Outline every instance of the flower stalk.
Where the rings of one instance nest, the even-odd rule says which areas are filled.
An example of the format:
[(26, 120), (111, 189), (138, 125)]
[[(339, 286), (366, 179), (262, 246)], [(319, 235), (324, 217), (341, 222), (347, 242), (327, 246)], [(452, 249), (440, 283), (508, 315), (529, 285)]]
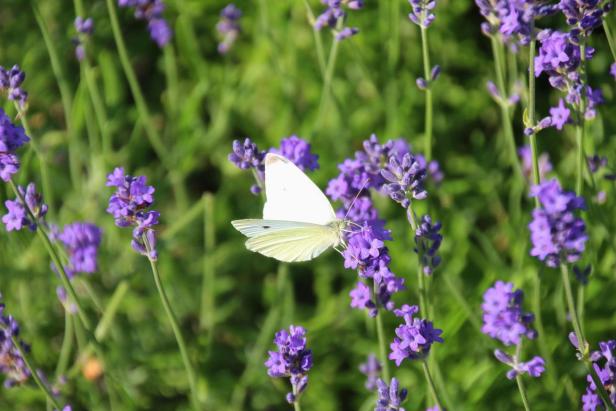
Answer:
[(144, 233), (141, 237), (146, 248), (155, 284), (175, 337), (184, 364), (191, 392), (191, 398), (193, 409), (196, 411), (200, 410), (199, 400), (197, 394), (195, 374), (190, 361), (184, 338), (163, 286), (157, 264), (155, 259), (151, 258), (154, 252), (153, 248), (149, 242), (148, 236)]

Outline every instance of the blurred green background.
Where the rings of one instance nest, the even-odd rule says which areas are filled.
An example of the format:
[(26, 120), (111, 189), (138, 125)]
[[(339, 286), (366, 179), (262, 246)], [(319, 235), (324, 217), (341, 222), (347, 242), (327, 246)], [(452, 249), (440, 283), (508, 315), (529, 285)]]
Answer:
[[(284, 410), (288, 381), (269, 379), (264, 364), (275, 331), (291, 324), (306, 326), (315, 364), (302, 403), (305, 410), (369, 410), (375, 397), (364, 389), (358, 366), (378, 346), (372, 319), (349, 307), (348, 293), (356, 281), (356, 272), (344, 269), (339, 255), (331, 252), (312, 262), (285, 266), (244, 249), (244, 237), (231, 228), (230, 220), (261, 215), (261, 199), (250, 194), (251, 175), (236, 169), (227, 159), (233, 139), (249, 136), (263, 149), (278, 145), (281, 138), (294, 134), (310, 139), (322, 166), (310, 176), (323, 188), (337, 173), (337, 164), (350, 157), (373, 132), (382, 140), (405, 137), (418, 152), (422, 150), (424, 94), (414, 84), (422, 69), (419, 29), (407, 19), (408, 1), (366, 1), (365, 9), (349, 13), (348, 25), (361, 28), (358, 35), (341, 43), (332, 83), (332, 98), (318, 119), (323, 83), (304, 1), (235, 1), (243, 12), (241, 36), (227, 56), (218, 55), (215, 25), (225, 1), (166, 0), (166, 16), (174, 31), (173, 43), (162, 51), (150, 39), (144, 22), (135, 20), (128, 9), (117, 10), (127, 50), (151, 114), (151, 124), (143, 124), (122, 68), (104, 0), (83, 0), (86, 15), (95, 19), (95, 33), (87, 48), (92, 62), (88, 71), (75, 60), (73, 47), (75, 9), (70, 1), (3, 0), (0, 10), (0, 65), (20, 64), (26, 72), (31, 132), (49, 165), (48, 220), (61, 226), (77, 220), (94, 222), (105, 229), (97, 275), (79, 277), (74, 283), (96, 319), (118, 291), (123, 293), (104, 342), (124, 390), (84, 378), (78, 361), (61, 391), (74, 410), (188, 410), (188, 386), (177, 347), (154, 286), (146, 259), (130, 250), (130, 231), (117, 228), (105, 210), (111, 190), (104, 186), (105, 175), (118, 165), (134, 175), (144, 174), (157, 189), (155, 208), (161, 212), (159, 253), (161, 272), (189, 346), (190, 355), (198, 373), (200, 395), (209, 410)], [(447, 176), (440, 187), (432, 187), (423, 207), (443, 223), (442, 265), (433, 277), (431, 292), (435, 326), (444, 330), (445, 343), (433, 348), (440, 370), (436, 378), (449, 410), (522, 409), (515, 382), (505, 379), (506, 366), (496, 361), (491, 352), (500, 345), (479, 332), (481, 295), (496, 279), (511, 280), (526, 293), (525, 309), (542, 312), (542, 345), (535, 341), (524, 345), (524, 357), (547, 356), (547, 374), (525, 382), (533, 410), (579, 409), (579, 397), (585, 388), (585, 373), (566, 337), (569, 330), (559, 272), (542, 268), (529, 255), (528, 223), (532, 204), (514, 180), (500, 128), (500, 111), (485, 89), (486, 81), (494, 78), (489, 39), (481, 35), (479, 11), (471, 0), (440, 0), (429, 33), (432, 63), (442, 65), (442, 75), (435, 84), (434, 154)], [(64, 312), (54, 293), (58, 281), (42, 245), (31, 232), (8, 233), (0, 229), (0, 288), (8, 309), (22, 324), (22, 338), (31, 344), (34, 362), (52, 378), (64, 335)], [(614, 186), (606, 186), (609, 200), (586, 215), (591, 239), (583, 263), (592, 263), (595, 271), (585, 292), (584, 324), (589, 340), (595, 343), (616, 336), (615, 293)], [(614, 79), (608, 76), (610, 56), (602, 30), (597, 30), (592, 41), (598, 52), (589, 68), (591, 83), (602, 88), (607, 102), (589, 127), (587, 150), (615, 158)], [(383, 198), (376, 202), (395, 238), (390, 245), (393, 271), (407, 280), (408, 290), (396, 296), (396, 303), (417, 303), (416, 264), (411, 230), (400, 207)], [(539, 148), (549, 154), (564, 188), (573, 189), (575, 150), (573, 128), (560, 132), (550, 129), (539, 135)], [(393, 373), (410, 392), (406, 408), (413, 411), (430, 406), (420, 364), (406, 363)], [(1, 390), (1, 410), (40, 410), (45, 400), (31, 381), (23, 387)], [(17, 177), (21, 185), (32, 180), (42, 185), (40, 170), (31, 150), (21, 149), (24, 166)], [(99, 127), (84, 76), (91, 75), (101, 95), (108, 122)], [(542, 76), (538, 81), (538, 118), (543, 117), (558, 98)], [(144, 126), (154, 127), (162, 138), (164, 161), (153, 151)], [(511, 58), (520, 82), (525, 80), (526, 52)], [(524, 143), (519, 105), (514, 120), (518, 147)], [(397, 323), (391, 314), (384, 317), (389, 340)], [(332, 41), (329, 31), (320, 33), (327, 55)], [(102, 150), (102, 134), (112, 137), (112, 150)], [(562, 17), (541, 22), (552, 27), (564, 24)], [(309, 0), (315, 15), (323, 8), (319, 1)], [(7, 189), (0, 189), (0, 200), (14, 197)], [(57, 57), (57, 67), (51, 65), (50, 52)]]

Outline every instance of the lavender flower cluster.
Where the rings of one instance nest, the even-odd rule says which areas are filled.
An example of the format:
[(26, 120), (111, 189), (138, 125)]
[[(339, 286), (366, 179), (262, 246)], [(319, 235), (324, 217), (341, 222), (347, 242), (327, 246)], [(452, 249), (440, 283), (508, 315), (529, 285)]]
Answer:
[[(616, 349), (616, 340), (610, 340), (605, 342), (599, 342), (599, 351), (593, 351), (590, 355), (590, 360), (595, 371), (601, 382), (608, 394), (612, 405), (616, 406), (616, 359), (614, 352)], [(591, 375), (587, 375), (587, 387), (585, 392), (581, 398), (583, 411), (595, 411), (604, 409), (603, 403), (597, 392), (597, 388)], [(569, 336), (573, 345), (578, 349), (578, 339), (572, 331)]]
[(396, 378), (392, 378), (389, 385), (382, 379), (377, 379), (377, 392), (378, 396), (375, 411), (406, 411), (401, 405), (406, 399), (408, 394), (408, 390), (404, 388), (400, 389), (398, 380)]
[(408, 16), (411, 21), (421, 27), (426, 28), (430, 26), (436, 17), (432, 11), (436, 5), (436, 0), (408, 0), (412, 8), (412, 12)]
[(231, 48), (241, 32), (241, 28), (239, 24), (239, 19), (241, 18), (242, 14), (241, 10), (232, 3), (222, 9), (220, 13), (220, 19), (216, 27), (218, 32), (222, 39), (218, 46), (218, 52), (225, 55)]
[(584, 221), (576, 215), (576, 211), (585, 209), (585, 200), (571, 192), (563, 191), (558, 181), (553, 179), (531, 188), (531, 197), (538, 197), (541, 208), (533, 209), (532, 220), (529, 226), (532, 244), (531, 255), (536, 257), (550, 267), (557, 267), (562, 263), (572, 263), (578, 261), (585, 248), (585, 244), (588, 238)]
[(65, 270), (68, 276), (71, 277), (78, 273), (86, 273), (90, 274), (97, 271), (97, 259), (98, 251), (102, 238), (102, 230), (97, 226), (91, 223), (75, 222), (64, 227), (63, 231), (57, 237), (62, 243), (67, 251), (69, 259), (69, 263)]
[(25, 105), (28, 98), (28, 94), (21, 86), (26, 76), (25, 72), (20, 69), (19, 65), (15, 65), (10, 69), (6, 69), (0, 65), (0, 92), (6, 92), (9, 100), (17, 102), (22, 109)]
[[(394, 294), (404, 289), (404, 280), (393, 273), (389, 268), (391, 260), (385, 241), (391, 240), (390, 230), (385, 229), (385, 222), (380, 218), (371, 198), (370, 190), (387, 195), (404, 207), (409, 207), (411, 199), (424, 199), (427, 195), (424, 185), (429, 170), (433, 181), (437, 183), (444, 177), (437, 162), (430, 162), (426, 171), (426, 162), (423, 156), (412, 154), (408, 144), (402, 139), (389, 141), (380, 145), (377, 136), (373, 135), (363, 143), (363, 150), (357, 151), (353, 158), (345, 160), (339, 167), (340, 174), (329, 182), (326, 193), (333, 201), (342, 201), (342, 207), (337, 213), (340, 218), (346, 218), (354, 223), (346, 240), (347, 246), (343, 253), (345, 268), (357, 269), (360, 279), (350, 294), (352, 308), (367, 309), (371, 316), (375, 316), (379, 305), (388, 310), (394, 310), (394, 304), (391, 299)], [(416, 249), (426, 273), (431, 273), (440, 261), (436, 254), (442, 239), (439, 233), (440, 224), (433, 225), (429, 217), (422, 217), (422, 223), (415, 232)], [(374, 284), (374, 298), (372, 297), (371, 288), (364, 282), (371, 278)]]
[(516, 50), (519, 45), (525, 45), (530, 42), (534, 20), (543, 17), (556, 13), (558, 10), (558, 5), (550, 4), (546, 1), (524, 0), (474, 0), (486, 22), (481, 25), (483, 33), (489, 36), (498, 34), (512, 48)]
[[(30, 140), (21, 126), (14, 125), (4, 111), (0, 108), (0, 178), (7, 183), (11, 178), (11, 176), (18, 172), (20, 165), (19, 159), (14, 152)], [(0, 66), (0, 87), (2, 87), (2, 69)]]
[(395, 332), (396, 336), (390, 345), (391, 351), (388, 358), (394, 361), (398, 367), (406, 359), (410, 360), (425, 359), (429, 353), (432, 345), (436, 342), (441, 343), (445, 341), (440, 337), (442, 330), (434, 328), (433, 323), (425, 319), (414, 318), (413, 316), (419, 312), (419, 307), (414, 305), (410, 306), (405, 304), (399, 309), (394, 310), (395, 316), (404, 318), (404, 323), (396, 328)]
[(251, 192), (256, 195), (262, 192), (264, 185), (264, 163), (265, 155), (269, 152), (276, 153), (282, 155), (293, 162), (297, 167), (304, 171), (313, 171), (319, 168), (318, 160), (318, 156), (312, 153), (310, 144), (295, 135), (281, 139), (280, 149), (271, 148), (267, 151), (260, 150), (257, 146), (250, 138), (246, 138), (242, 143), (240, 140), (233, 140), (232, 151), (228, 156), (229, 161), (242, 170), (250, 170), (254, 173), (256, 182), (251, 188)]
[(336, 40), (340, 41), (355, 35), (359, 32), (359, 29), (355, 27), (343, 27), (342, 25), (346, 17), (346, 13), (345, 8), (351, 10), (357, 10), (364, 7), (364, 0), (321, 0), (324, 5), (326, 5), (326, 9), (317, 17), (314, 25), (315, 29), (320, 30), (325, 27), (329, 27), (334, 30)]
[(135, 251), (153, 260), (157, 259), (155, 227), (158, 223), (160, 215), (158, 211), (148, 209), (154, 203), (154, 187), (146, 185), (146, 176), (135, 177), (125, 174), (123, 167), (119, 167), (107, 176), (107, 186), (116, 187), (116, 191), (110, 198), (107, 210), (115, 219), (115, 224), (120, 227), (126, 227), (133, 226), (133, 237), (131, 245)]
[(302, 327), (291, 325), (288, 331), (283, 329), (276, 333), (274, 343), (277, 347), (278, 351), (269, 351), (269, 357), (265, 364), (268, 369), (268, 375), (275, 378), (284, 377), (289, 377), (292, 387), (292, 391), (287, 394), (286, 399), (290, 404), (295, 403), (306, 388), (308, 383), (308, 377), (307, 375), (313, 364), (311, 350), (307, 348), (306, 330)]
[(3, 216), (2, 219), (7, 231), (18, 231), (26, 227), (34, 232), (39, 224), (44, 223), (42, 220), (47, 213), (48, 207), (43, 201), (42, 195), (36, 191), (36, 187), (34, 183), (29, 183), (25, 189), (21, 186), (16, 187), (21, 195), (14, 200), (6, 200), (5, 203), (8, 213)]
[[(5, 313), (5, 305), (2, 301), (2, 296), (0, 293), (0, 372), (6, 376), (4, 386), (8, 388), (26, 381), (30, 377), (30, 372), (22, 356), (21, 351), (27, 352), (29, 348), (23, 341), (19, 340), (20, 326), (12, 316)], [(19, 347), (15, 346), (13, 339), (18, 341)]]
[(74, 22), (74, 26), (78, 34), (78, 36), (74, 39), (75, 47), (75, 54), (78, 61), (83, 61), (85, 57), (85, 46), (84, 41), (93, 34), (94, 30), (94, 23), (92, 18), (86, 18), (79, 16), (77, 16)]
[[(522, 310), (523, 296), (522, 290), (514, 290), (514, 284), (498, 281), (484, 293), (482, 308), (483, 314), (483, 321), (482, 332), (490, 337), (498, 340), (506, 346), (519, 345), (524, 337), (531, 339), (536, 338), (537, 332), (531, 327), (534, 320), (533, 314)], [(545, 368), (544, 360), (538, 356), (533, 357), (530, 361), (523, 362), (515, 355), (510, 355), (497, 348), (494, 354), (497, 359), (512, 368), (507, 372), (507, 378), (512, 379), (519, 375), (526, 373), (533, 377), (539, 377), (543, 372)]]
[(126, 8), (134, 8), (134, 15), (137, 20), (143, 20), (147, 21), (151, 39), (156, 42), (159, 47), (163, 47), (170, 42), (172, 35), (172, 31), (163, 15), (165, 9), (165, 5), (162, 0), (118, 0), (118, 6)]

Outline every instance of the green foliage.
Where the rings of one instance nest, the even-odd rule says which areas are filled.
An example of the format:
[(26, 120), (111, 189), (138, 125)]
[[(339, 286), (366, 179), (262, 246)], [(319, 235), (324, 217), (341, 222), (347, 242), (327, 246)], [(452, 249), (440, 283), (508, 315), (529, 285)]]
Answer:
[[(368, 353), (378, 351), (374, 321), (350, 307), (348, 293), (356, 281), (356, 272), (344, 269), (339, 255), (331, 252), (310, 263), (283, 265), (245, 250), (243, 237), (228, 224), (233, 219), (260, 216), (261, 200), (249, 193), (252, 175), (237, 170), (226, 160), (233, 139), (249, 136), (263, 148), (278, 145), (280, 138), (295, 134), (310, 140), (322, 167), (310, 176), (323, 188), (337, 173), (337, 165), (354, 153), (372, 132), (383, 140), (404, 136), (418, 152), (423, 150), (423, 95), (414, 82), (423, 73), (419, 29), (407, 20), (408, 2), (367, 1), (365, 9), (349, 14), (349, 25), (360, 27), (360, 34), (341, 43), (331, 86), (331, 99), (323, 99), (323, 80), (304, 3), (299, 1), (236, 1), (243, 12), (241, 37), (227, 56), (217, 54), (215, 25), (225, 1), (167, 0), (166, 16), (174, 29), (173, 45), (161, 51), (149, 38), (146, 26), (125, 9), (117, 10), (127, 49), (150, 112), (152, 125), (164, 144), (165, 164), (151, 147), (118, 55), (104, 0), (82, 0), (87, 15), (95, 19), (95, 34), (88, 46), (93, 82), (99, 91), (107, 122), (100, 124), (86, 80), (86, 68), (75, 60), (72, 41), (75, 10), (67, 1), (34, 1), (59, 60), (60, 86), (32, 6), (20, 0), (5, 0), (0, 11), (0, 65), (19, 64), (28, 73), (24, 86), (30, 96), (27, 119), (49, 170), (51, 204), (48, 220), (61, 226), (76, 221), (92, 221), (104, 229), (99, 273), (74, 281), (91, 317), (99, 319), (114, 301), (114, 313), (103, 341), (115, 378), (109, 373), (95, 382), (84, 379), (79, 355), (73, 349), (62, 396), (78, 410), (189, 410), (188, 383), (172, 332), (155, 289), (147, 260), (130, 250), (130, 230), (117, 228), (105, 210), (111, 190), (104, 186), (106, 174), (121, 164), (133, 175), (145, 174), (157, 190), (155, 207), (162, 213), (159, 267), (197, 372), (199, 394), (207, 410), (286, 410), (287, 381), (269, 379), (263, 365), (275, 331), (294, 323), (307, 328), (315, 363), (302, 404), (305, 410), (370, 410), (374, 400), (357, 368)], [(524, 346), (524, 356), (541, 355), (548, 360), (546, 375), (525, 382), (532, 410), (577, 409), (586, 375), (566, 337), (570, 330), (559, 272), (543, 268), (529, 256), (528, 222), (533, 205), (512, 173), (500, 127), (500, 110), (484, 88), (487, 80), (494, 77), (490, 43), (480, 32), (480, 16), (472, 1), (441, 0), (429, 33), (432, 62), (444, 70), (434, 86), (434, 158), (441, 163), (446, 177), (441, 187), (430, 187), (430, 197), (421, 206), (443, 223), (442, 265), (429, 282), (434, 324), (443, 329), (445, 342), (432, 352), (441, 369), (435, 376), (450, 411), (522, 409), (515, 382), (505, 379), (506, 368), (491, 355), (497, 343), (480, 333), (482, 293), (497, 279), (512, 281), (526, 294), (525, 308), (541, 315), (541, 338)], [(31, 344), (33, 361), (52, 379), (60, 352), (65, 328), (64, 312), (54, 293), (58, 282), (42, 243), (30, 232), (9, 233), (0, 229), (0, 287), (9, 311), (22, 323), (22, 338)], [(614, 210), (614, 185), (606, 185), (608, 203), (592, 206), (586, 216), (591, 238), (583, 263), (593, 263), (591, 282), (584, 290), (584, 328), (592, 343), (616, 337)], [(601, 152), (616, 162), (616, 119), (612, 114), (615, 81), (606, 74), (611, 61), (605, 39), (599, 30), (592, 41), (598, 53), (588, 72), (594, 84), (600, 84), (608, 102), (587, 130), (587, 153)], [(376, 202), (394, 236), (390, 246), (394, 272), (405, 278), (409, 289), (396, 296), (397, 304), (418, 302), (412, 234), (403, 209), (385, 199)], [(545, 130), (538, 138), (539, 150), (549, 153), (563, 186), (573, 190), (575, 178), (575, 144), (573, 128), (560, 132)], [(407, 410), (425, 409), (431, 403), (420, 365), (407, 363), (393, 372), (410, 391)], [(22, 410), (43, 409), (44, 398), (32, 383), (1, 392), (0, 409)], [(31, 148), (24, 148), (18, 181), (42, 184), (40, 164)], [(538, 79), (537, 118), (542, 118), (556, 99), (545, 78)], [(528, 143), (523, 135), (522, 111), (513, 113), (517, 146)], [(518, 55), (517, 76), (508, 78), (509, 85), (524, 79), (527, 56)], [(390, 315), (385, 317), (386, 335), (392, 339), (396, 320)], [(327, 54), (333, 39), (326, 29), (320, 35)], [(0, 201), (13, 197), (8, 188), (0, 190)], [(111, 151), (104, 150), (104, 133), (111, 137)], [(322, 5), (315, 0), (309, 2), (316, 14)], [(82, 350), (85, 342), (77, 340), (74, 348)], [(69, 93), (62, 101), (61, 86)], [(67, 98), (73, 106), (65, 113)]]

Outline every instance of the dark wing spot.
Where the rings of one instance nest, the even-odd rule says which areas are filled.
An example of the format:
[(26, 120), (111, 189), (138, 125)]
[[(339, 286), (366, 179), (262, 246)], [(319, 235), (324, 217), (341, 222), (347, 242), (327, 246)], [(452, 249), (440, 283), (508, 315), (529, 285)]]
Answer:
[(268, 229), (272, 227), (271, 226), (265, 225), (261, 227), (264, 229)]

